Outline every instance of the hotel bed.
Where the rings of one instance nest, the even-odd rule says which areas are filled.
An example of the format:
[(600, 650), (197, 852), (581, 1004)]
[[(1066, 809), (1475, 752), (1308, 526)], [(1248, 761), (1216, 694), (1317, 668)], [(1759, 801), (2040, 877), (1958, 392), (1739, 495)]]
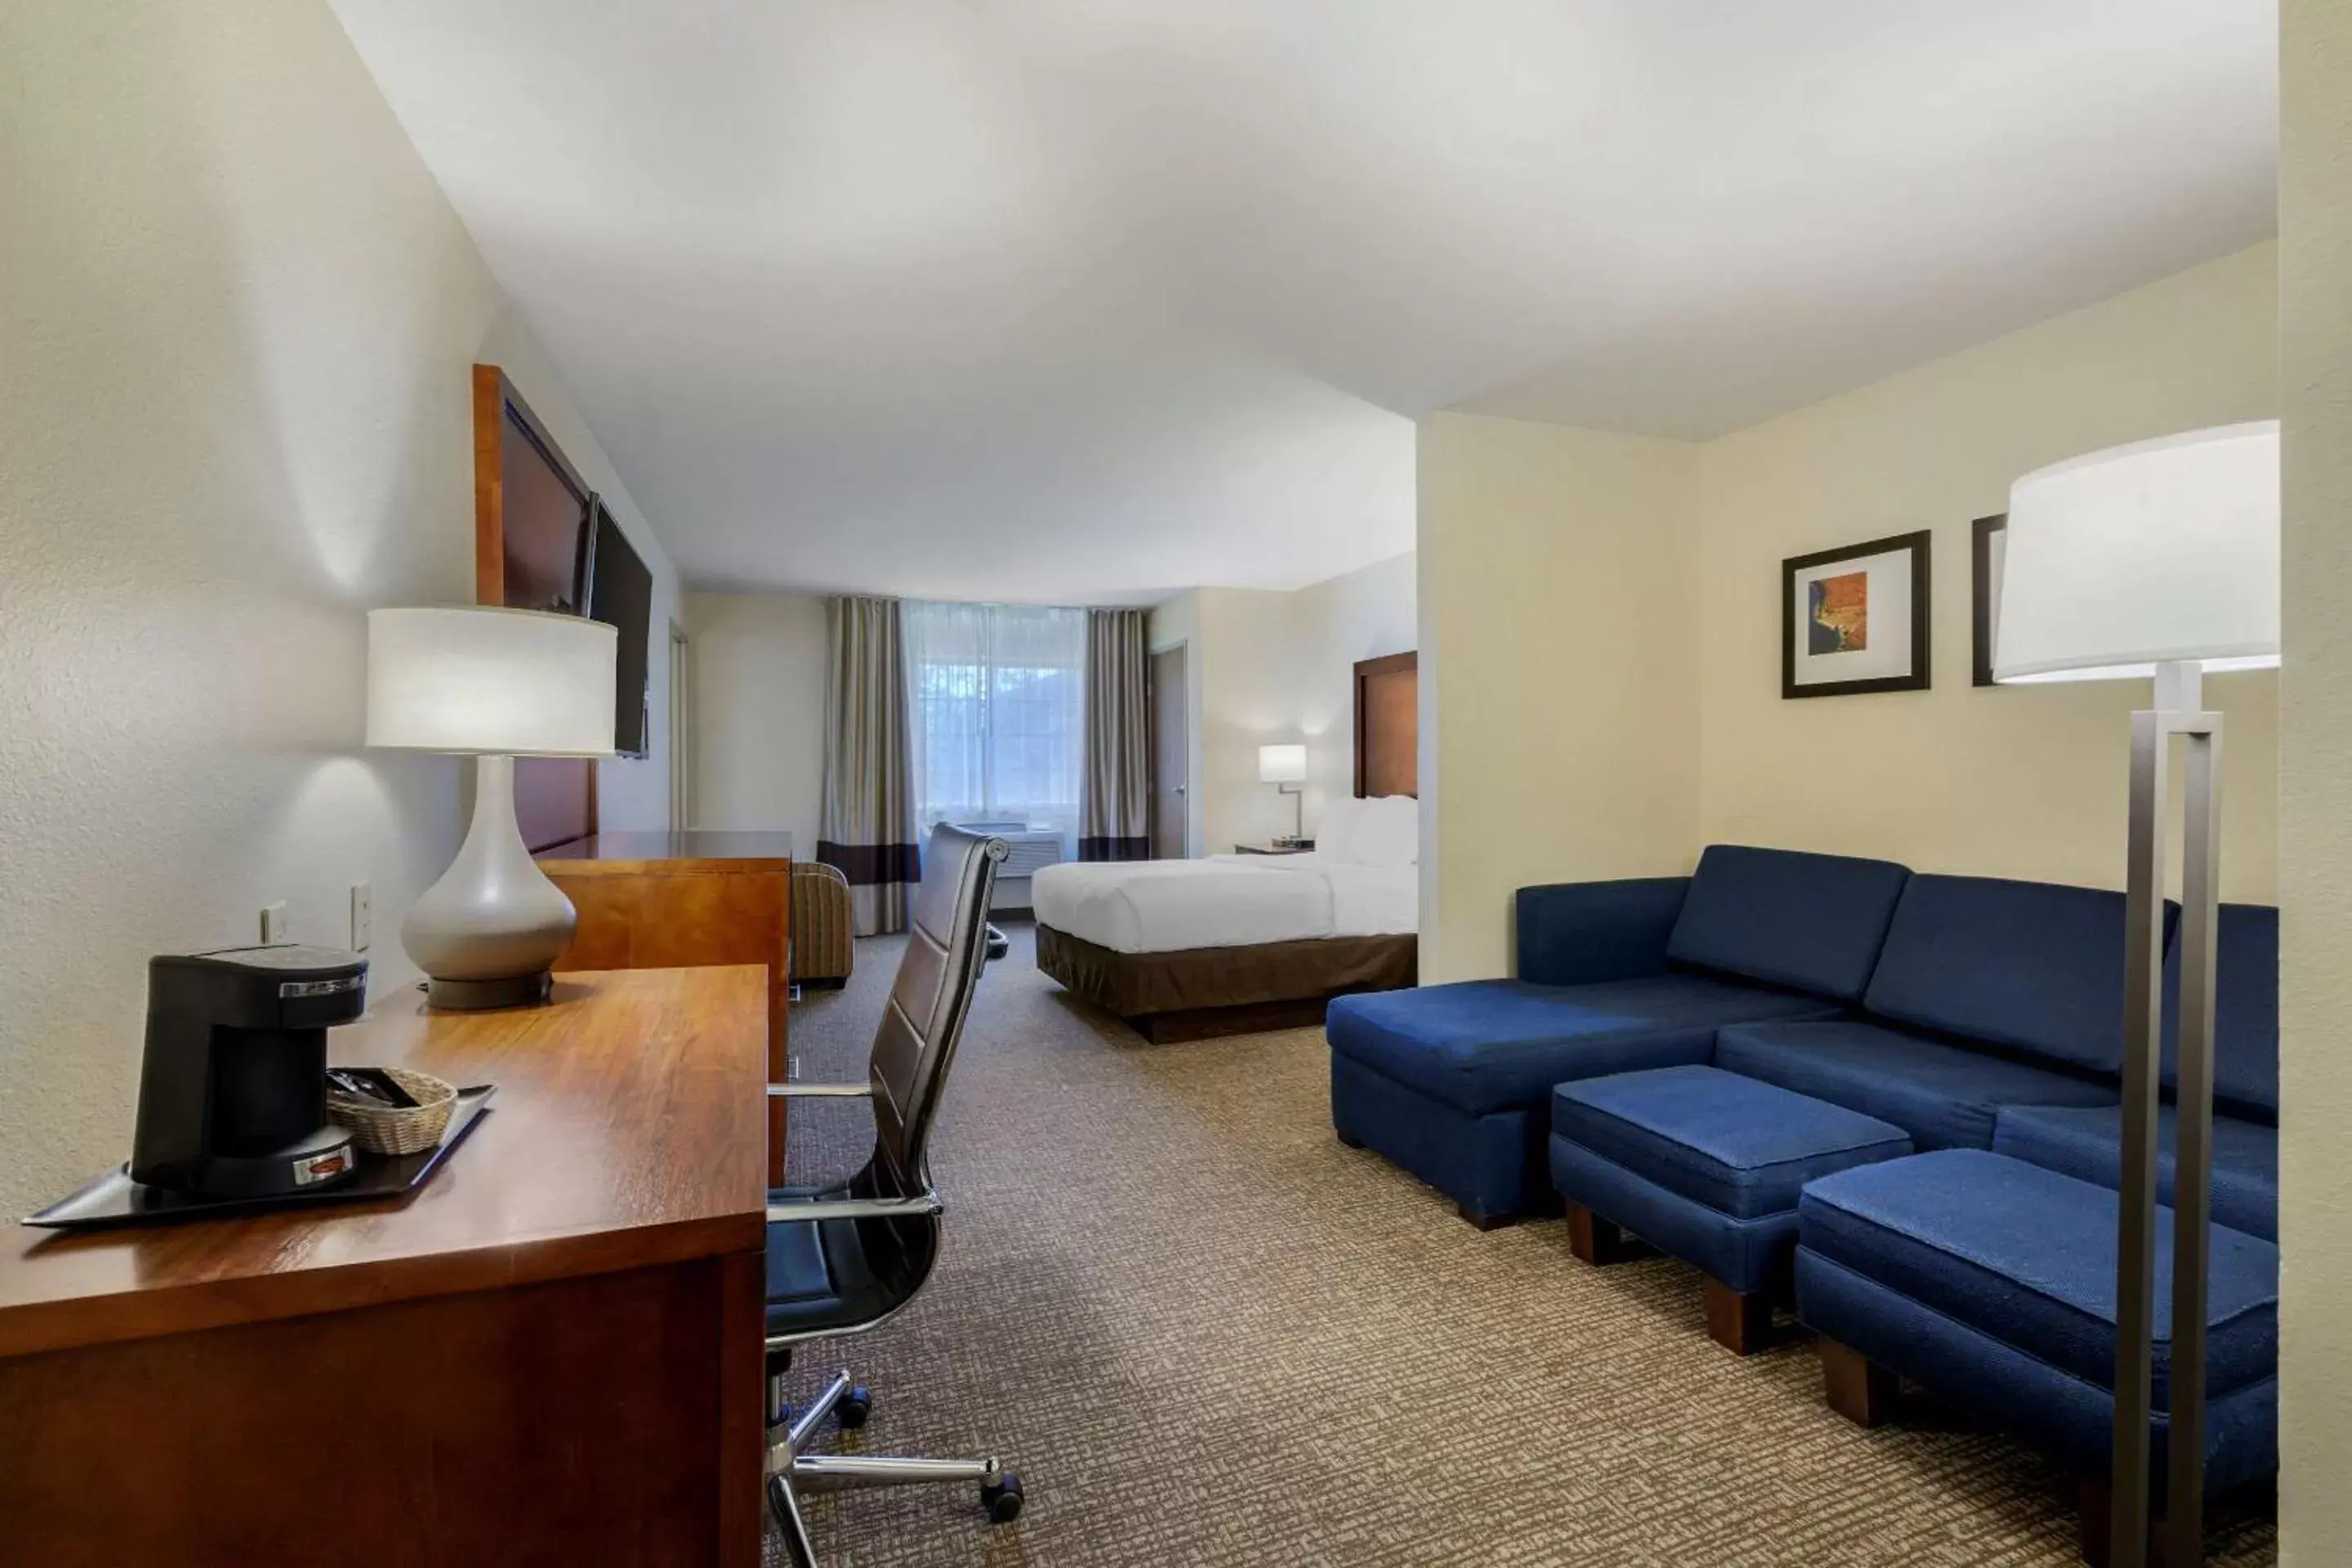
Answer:
[[(1411, 987), (1417, 975), (1417, 803), (1412, 797), (1412, 656), (1359, 666), (1358, 788), (1368, 792), (1386, 784), (1393, 793), (1332, 803), (1322, 815), (1315, 853), (1279, 856), (1218, 855), (1201, 859), (1067, 864), (1041, 868), (1032, 885), (1038, 967), (1070, 991), (1119, 1016), (1149, 1038), (1165, 1041), (1318, 1024), (1329, 997), (1351, 992)], [(1363, 698), (1366, 668), (1381, 666), (1403, 676), (1402, 697), (1391, 681), (1369, 705)]]

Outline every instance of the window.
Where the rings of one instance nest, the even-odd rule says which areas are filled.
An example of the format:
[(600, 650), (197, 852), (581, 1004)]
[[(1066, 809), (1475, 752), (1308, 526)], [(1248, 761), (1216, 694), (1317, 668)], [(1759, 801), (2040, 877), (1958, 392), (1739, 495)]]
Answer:
[(1083, 610), (909, 601), (903, 606), (918, 825), (982, 820), (1015, 822), (1059, 832), (1074, 850), (1082, 788), (1086, 619)]

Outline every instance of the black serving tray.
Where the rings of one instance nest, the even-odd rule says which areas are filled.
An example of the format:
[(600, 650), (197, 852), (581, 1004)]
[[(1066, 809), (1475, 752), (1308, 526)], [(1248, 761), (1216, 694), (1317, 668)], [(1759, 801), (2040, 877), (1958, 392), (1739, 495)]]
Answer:
[(123, 1166), (100, 1176), (68, 1196), (22, 1220), (25, 1226), (48, 1228), (87, 1229), (230, 1215), (399, 1196), (426, 1182), (477, 1124), (495, 1091), (495, 1086), (480, 1085), (461, 1089), (446, 1131), (436, 1147), (406, 1156), (385, 1156), (357, 1150), (358, 1170), (349, 1180), (323, 1188), (275, 1195), (224, 1198), (194, 1196), (152, 1187), (131, 1181)]

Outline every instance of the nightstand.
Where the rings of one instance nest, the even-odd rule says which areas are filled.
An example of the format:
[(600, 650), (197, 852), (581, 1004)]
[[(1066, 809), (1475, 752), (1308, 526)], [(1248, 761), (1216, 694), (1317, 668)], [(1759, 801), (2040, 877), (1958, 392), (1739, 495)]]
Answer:
[(1234, 846), (1234, 852), (1243, 855), (1276, 856), (1311, 853), (1315, 847), (1313, 840), (1301, 843), (1286, 845), (1241, 843)]

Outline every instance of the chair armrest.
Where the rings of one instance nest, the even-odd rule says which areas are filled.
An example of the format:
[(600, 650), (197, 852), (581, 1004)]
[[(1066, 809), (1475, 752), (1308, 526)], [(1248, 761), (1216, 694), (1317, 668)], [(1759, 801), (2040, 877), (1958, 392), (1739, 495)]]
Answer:
[(801, 1223), (843, 1219), (877, 1219), (934, 1216), (943, 1213), (944, 1204), (935, 1190), (929, 1190), (915, 1197), (890, 1199), (818, 1199), (806, 1202), (768, 1205), (766, 1216), (769, 1223)]
[(773, 1099), (805, 1098), (869, 1098), (873, 1091), (873, 1085), (868, 1081), (857, 1083), (834, 1082), (803, 1082), (772, 1083), (766, 1086), (767, 1097)]
[(1667, 944), (1682, 909), (1690, 878), (1675, 877), (1523, 887), (1515, 895), (1518, 978), (1537, 984), (1566, 985), (1643, 977), (1665, 973)]

